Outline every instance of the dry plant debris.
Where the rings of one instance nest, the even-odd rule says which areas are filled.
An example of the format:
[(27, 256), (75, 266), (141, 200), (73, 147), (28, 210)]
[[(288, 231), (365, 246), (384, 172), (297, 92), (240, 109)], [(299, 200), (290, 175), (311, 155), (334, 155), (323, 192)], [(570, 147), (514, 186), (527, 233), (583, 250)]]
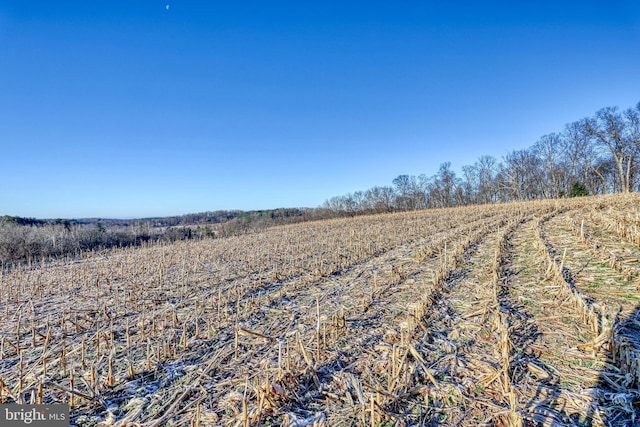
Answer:
[(69, 403), (74, 425), (130, 426), (255, 426), (260, 425), (301, 426), (627, 426), (640, 424), (640, 230), (640, 198), (634, 194), (433, 210), (315, 222), (274, 228), (250, 235), (90, 253), (73, 258), (6, 266), (0, 271), (0, 403)]

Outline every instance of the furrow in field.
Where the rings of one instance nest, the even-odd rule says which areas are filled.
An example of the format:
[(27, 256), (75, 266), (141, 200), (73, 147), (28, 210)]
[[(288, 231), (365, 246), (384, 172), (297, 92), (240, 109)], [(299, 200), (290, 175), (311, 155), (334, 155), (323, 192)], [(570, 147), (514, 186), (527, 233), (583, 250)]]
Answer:
[[(564, 260), (563, 264), (567, 272), (567, 280), (583, 293), (600, 304), (606, 328), (610, 329), (608, 348), (613, 363), (620, 368), (620, 373), (623, 377), (618, 383), (618, 390), (635, 389), (640, 397), (640, 326), (638, 322), (640, 315), (640, 283), (630, 268), (624, 268), (623, 264), (616, 260), (621, 253), (631, 254), (631, 259), (638, 259), (640, 248), (624, 240), (618, 240), (617, 244), (612, 241), (612, 236), (604, 230), (592, 229), (600, 237), (594, 237), (603, 248), (608, 246), (611, 257), (608, 261), (601, 258), (601, 253), (582, 243), (580, 237), (571, 232), (570, 227), (566, 221), (550, 221), (545, 224), (549, 243), (557, 252), (562, 251)], [(567, 237), (560, 239), (556, 238), (561, 233)]]
[[(554, 249), (557, 256), (564, 260), (564, 265), (571, 273), (571, 277), (567, 277), (584, 293), (603, 303), (612, 310), (622, 309), (621, 315), (625, 317), (632, 313), (637, 307), (640, 302), (639, 289), (640, 283), (633, 273), (638, 273), (638, 263), (632, 260), (640, 261), (640, 249), (624, 241), (614, 238), (603, 230), (587, 223), (587, 227), (592, 233), (591, 239), (595, 247), (603, 250), (597, 251), (586, 245), (574, 231), (568, 215), (563, 215), (545, 222), (543, 232), (547, 241)], [(629, 266), (617, 266), (616, 260), (622, 258), (629, 260)]]
[[(421, 324), (426, 325), (421, 342), (414, 344), (422, 360), (417, 366), (428, 369), (433, 375), (435, 383), (424, 382), (418, 393), (402, 405), (403, 415), (417, 424), (436, 425), (477, 425), (498, 421), (500, 412), (508, 412), (509, 404), (501, 377), (502, 367), (500, 337), (495, 324), (497, 310), (490, 266), (494, 251), (500, 239), (499, 227), (493, 228), (471, 240), (467, 249), (442, 279), (440, 291), (421, 319)], [(500, 226), (507, 225), (506, 219)]]
[[(389, 395), (407, 393), (399, 384), (391, 384), (391, 377), (386, 375), (392, 358), (400, 357), (394, 346), (410, 339), (409, 318), (408, 308), (432, 287), (431, 280), (441, 260), (437, 258), (424, 258), (423, 251), (434, 252), (428, 245), (451, 246), (462, 234), (457, 232), (446, 233), (432, 241), (402, 246), (323, 281), (311, 288), (288, 291), (283, 311), (296, 320), (295, 326), (287, 328), (282, 340), (287, 356), (299, 353), (293, 363), (298, 365), (298, 369), (287, 367), (274, 377), (282, 390), (289, 390), (297, 399), (289, 398), (290, 416), (304, 416), (319, 398), (332, 407), (329, 423), (342, 422), (358, 413), (357, 417), (382, 419), (389, 416), (383, 409), (384, 399), (378, 390)], [(264, 354), (265, 359), (271, 358), (272, 367), (277, 365), (277, 355), (273, 345), (270, 354)], [(260, 334), (265, 334), (265, 321), (254, 322), (253, 327), (260, 328)], [(293, 377), (293, 373), (308, 371), (312, 378)], [(488, 229), (497, 222), (494, 218), (486, 221), (483, 227)], [(372, 410), (369, 406), (372, 393), (378, 399)], [(246, 365), (256, 364), (253, 355), (242, 363)], [(281, 411), (287, 410), (287, 403), (280, 402)], [(278, 311), (272, 303), (270, 310)]]
[(575, 310), (573, 298), (554, 282), (546, 279), (547, 259), (536, 247), (536, 238), (531, 227), (537, 224), (527, 223), (515, 231), (509, 241), (506, 269), (509, 273), (506, 282), (511, 301), (509, 310), (513, 315), (513, 349), (515, 356), (511, 367), (513, 381), (517, 391), (522, 417), (529, 425), (588, 425), (599, 420), (597, 388), (599, 384), (600, 370), (605, 366), (606, 356), (587, 345), (595, 338), (592, 329), (583, 323), (582, 315)]
[[(593, 337), (577, 335), (585, 342), (576, 344), (579, 350), (589, 350), (600, 358), (594, 361), (601, 370), (597, 372), (598, 390), (590, 394), (600, 401), (591, 405), (587, 414), (597, 422), (605, 422), (611, 425), (627, 425), (634, 420), (638, 405), (638, 393), (628, 391), (637, 384), (640, 364), (637, 349), (638, 335), (633, 326), (638, 315), (637, 309), (623, 320), (605, 304), (585, 291), (584, 282), (580, 282), (579, 276), (568, 266), (577, 267), (571, 254), (575, 251), (562, 251), (562, 256), (557, 255), (558, 251), (551, 241), (557, 243), (557, 237), (550, 237), (551, 233), (562, 232), (558, 223), (551, 218), (548, 225), (546, 220), (536, 226), (535, 239), (546, 263), (546, 274), (557, 288), (559, 297), (566, 296), (573, 306), (579, 320), (575, 322), (574, 328), (579, 329), (581, 325), (586, 325)], [(599, 274), (611, 276), (612, 270), (602, 265)], [(578, 358), (575, 351), (573, 359)], [(572, 360), (566, 357), (562, 360)]]

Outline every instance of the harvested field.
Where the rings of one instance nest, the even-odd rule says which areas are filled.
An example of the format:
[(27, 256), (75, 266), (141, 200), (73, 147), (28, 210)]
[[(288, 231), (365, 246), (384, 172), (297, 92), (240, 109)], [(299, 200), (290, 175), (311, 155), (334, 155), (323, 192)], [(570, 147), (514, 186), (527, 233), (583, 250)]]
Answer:
[(73, 425), (302, 426), (628, 426), (640, 424), (640, 196), (613, 196), (423, 211), (297, 224), (243, 236), (85, 254), (81, 258), (5, 267), (0, 274), (0, 403), (69, 403)]

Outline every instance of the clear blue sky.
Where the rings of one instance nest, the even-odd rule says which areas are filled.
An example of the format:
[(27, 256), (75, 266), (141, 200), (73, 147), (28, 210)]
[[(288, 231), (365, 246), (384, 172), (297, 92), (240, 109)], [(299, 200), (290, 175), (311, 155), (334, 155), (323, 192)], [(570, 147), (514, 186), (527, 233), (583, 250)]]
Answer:
[(566, 123), (591, 115), (604, 106), (627, 108), (640, 101), (640, 1), (467, 1), (194, 1), (184, 0), (70, 1), (0, 0), (0, 214), (40, 217), (127, 217), (160, 216), (210, 210), (318, 206), (329, 197), (389, 183), (399, 174), (436, 174), (440, 162), (451, 161), (455, 170), (487, 153), (499, 158), (511, 150), (528, 147), (546, 133), (561, 131)]

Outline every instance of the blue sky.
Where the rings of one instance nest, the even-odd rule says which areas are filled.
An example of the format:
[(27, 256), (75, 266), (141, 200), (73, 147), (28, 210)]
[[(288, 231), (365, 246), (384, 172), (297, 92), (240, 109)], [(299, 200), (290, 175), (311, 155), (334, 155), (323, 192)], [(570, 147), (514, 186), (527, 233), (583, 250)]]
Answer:
[(511, 150), (530, 146), (543, 134), (561, 130), (566, 123), (588, 116), (603, 106), (630, 107), (640, 101), (640, 2), (632, 1), (445, 2), (441, 1), (192, 1), (186, 0), (70, 1), (0, 0), (0, 214), (40, 217), (134, 217), (170, 215), (209, 210), (317, 206), (329, 197), (389, 183), (399, 174), (436, 174), (439, 164), (449, 160), (456, 170), (486, 154), (499, 158)]

